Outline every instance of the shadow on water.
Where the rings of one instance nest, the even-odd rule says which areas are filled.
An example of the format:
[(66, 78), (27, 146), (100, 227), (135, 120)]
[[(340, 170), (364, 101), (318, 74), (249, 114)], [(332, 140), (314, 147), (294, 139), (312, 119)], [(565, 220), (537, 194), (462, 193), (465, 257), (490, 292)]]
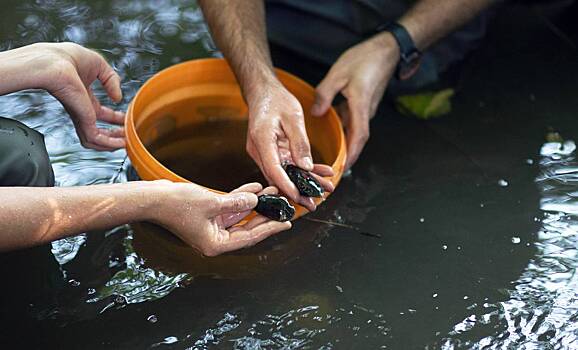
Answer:
[[(310, 218), (350, 225), (360, 230), (299, 219), (293, 229), (249, 250), (223, 257), (220, 271), (204, 269), (198, 259), (189, 263), (196, 270), (183, 270), (171, 263), (171, 252), (153, 240), (166, 233), (150, 233), (149, 240), (128, 226), (68, 238), (44, 247), (0, 255), (4, 284), (0, 296), (0, 343), (49, 348), (122, 349), (162, 348), (189, 349), (224, 348), (244, 349), (353, 348), (502, 348), (509, 347), (561, 348), (574, 342), (577, 322), (576, 285), (576, 252), (575, 153), (572, 138), (578, 130), (575, 118), (578, 102), (573, 95), (577, 78), (576, 53), (558, 41), (527, 8), (512, 8), (500, 15), (486, 44), (467, 65), (465, 78), (451, 116), (427, 123), (402, 118), (384, 104), (372, 125), (372, 138), (351, 176), (344, 178), (337, 192)], [(123, 76), (124, 102), (117, 107), (124, 110), (138, 88), (155, 72), (181, 60), (215, 54), (195, 3), (184, 1), (45, 1), (6, 2), (0, 15), (0, 47), (4, 49), (40, 40), (72, 40), (102, 51)], [(16, 118), (44, 133), (59, 184), (64, 186), (125, 181), (125, 152), (100, 153), (82, 149), (62, 108), (47, 94), (25, 91), (0, 98), (2, 115)], [(559, 130), (566, 142), (544, 142), (549, 126)], [(359, 232), (377, 233), (380, 237), (363, 235)], [(511, 28), (506, 37), (499, 28)]]

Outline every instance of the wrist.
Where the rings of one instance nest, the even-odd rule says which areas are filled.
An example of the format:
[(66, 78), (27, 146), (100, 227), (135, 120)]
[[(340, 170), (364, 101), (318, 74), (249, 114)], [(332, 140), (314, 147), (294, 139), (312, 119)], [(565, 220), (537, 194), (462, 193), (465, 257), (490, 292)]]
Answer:
[(385, 59), (387, 63), (392, 65), (394, 67), (399, 63), (401, 54), (399, 45), (392, 34), (388, 32), (382, 32), (374, 36), (371, 40), (373, 43), (375, 48), (381, 55)]
[(411, 34), (402, 24), (395, 22), (389, 22), (382, 26), (383, 33), (389, 34), (381, 38), (386, 38), (390, 37), (394, 39), (397, 49), (397, 66), (395, 75), (397, 79), (402, 80), (410, 79), (419, 70), (422, 53), (415, 45), (414, 41)]
[(135, 201), (138, 207), (138, 220), (160, 224), (164, 216), (164, 208), (171, 205), (169, 203), (171, 196), (172, 182), (165, 180), (159, 180), (155, 181), (144, 181), (132, 182), (127, 185), (134, 186), (133, 190), (137, 198)]
[(284, 88), (282, 84), (278, 79), (274, 73), (274, 70), (269, 72), (264, 72), (257, 74), (251, 76), (251, 81), (243, 87), (243, 91), (246, 102), (250, 110), (257, 105), (261, 103), (266, 96), (277, 89)]

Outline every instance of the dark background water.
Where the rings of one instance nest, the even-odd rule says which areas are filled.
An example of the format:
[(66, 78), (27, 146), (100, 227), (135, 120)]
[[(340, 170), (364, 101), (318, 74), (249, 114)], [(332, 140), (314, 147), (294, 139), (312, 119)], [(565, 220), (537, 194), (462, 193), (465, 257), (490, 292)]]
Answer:
[[(167, 264), (138, 247), (154, 245), (125, 225), (106, 232), (91, 232), (55, 242), (48, 246), (0, 256), (2, 279), (0, 295), (0, 344), (23, 348), (74, 349), (131, 349), (154, 348), (197, 349), (328, 349), (575, 348), (578, 329), (577, 224), (575, 136), (578, 131), (578, 54), (575, 31), (562, 18), (577, 13), (517, 6), (499, 10), (484, 44), (466, 63), (452, 113), (441, 119), (423, 123), (401, 116), (385, 103), (372, 125), (372, 138), (350, 177), (345, 178), (334, 195), (311, 217), (353, 225), (364, 231), (381, 234), (381, 238), (360, 235), (357, 231), (299, 219), (293, 229), (231, 259), (231, 275), (204, 276), (191, 265)], [(4, 1), (0, 15), (0, 50), (40, 41), (72, 41), (100, 50), (121, 74), (125, 99), (117, 108), (125, 109), (139, 87), (156, 71), (183, 60), (217, 55), (193, 0), (94, 1), (39, 0), (35, 1)], [(125, 181), (125, 152), (103, 153), (82, 149), (62, 107), (44, 92), (27, 91), (0, 97), (0, 114), (18, 119), (44, 133), (59, 185), (66, 186)], [(546, 135), (554, 130), (561, 134), (565, 142), (547, 142)]]

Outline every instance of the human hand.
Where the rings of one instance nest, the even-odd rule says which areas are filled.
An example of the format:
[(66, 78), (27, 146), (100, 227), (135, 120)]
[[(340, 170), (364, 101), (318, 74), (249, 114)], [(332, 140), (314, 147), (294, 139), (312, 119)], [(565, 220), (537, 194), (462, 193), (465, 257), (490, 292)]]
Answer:
[(311, 112), (315, 116), (323, 116), (331, 106), (333, 99), (340, 92), (347, 100), (336, 108), (345, 126), (347, 142), (347, 151), (346, 169), (350, 168), (358, 158), (370, 135), (369, 124), (375, 113), (384, 93), (386, 87), (397, 65), (399, 58), (399, 47), (392, 35), (388, 33), (383, 33), (350, 48), (342, 54), (316, 89), (316, 100)]
[[(22, 59), (26, 61), (34, 80), (29, 84), (46, 90), (61, 102), (69, 114), (73, 122), (81, 143), (85, 147), (105, 151), (111, 151), (125, 146), (124, 129), (124, 113), (102, 106), (93, 93), (91, 85), (96, 79), (100, 81), (109, 97), (115, 102), (119, 102), (122, 98), (122, 93), (120, 87), (120, 78), (100, 54), (73, 43), (39, 43), (20, 48)], [(122, 126), (114, 129), (96, 127), (96, 120)]]
[(252, 246), (274, 234), (291, 228), (291, 222), (278, 222), (270, 220), (258, 214), (245, 224), (234, 226), (246, 217), (257, 204), (257, 194), (277, 194), (277, 189), (273, 187), (263, 189), (261, 185), (257, 183), (246, 184), (228, 194), (217, 194), (194, 184), (180, 183), (174, 183), (164, 180), (154, 182), (163, 188), (161, 190), (164, 195), (160, 201), (160, 208), (156, 211), (153, 220), (179, 237), (186, 243), (207, 256), (215, 256), (230, 251)]
[(294, 164), (303, 169), (311, 172), (327, 192), (332, 192), (334, 188), (333, 183), (322, 177), (333, 176), (333, 171), (331, 167), (321, 164), (313, 164), (308, 136), (306, 132), (303, 111), (301, 105), (297, 99), (282, 86), (280, 82), (276, 81), (272, 83), (261, 92), (251, 96), (248, 100), (250, 114), (246, 150), (255, 161), (270, 184), (277, 186), (281, 191), (294, 201), (306, 207), (311, 211), (315, 210), (316, 206), (312, 198), (300, 195), (298, 189), (291, 181), (284, 170), (283, 165), (288, 162)]

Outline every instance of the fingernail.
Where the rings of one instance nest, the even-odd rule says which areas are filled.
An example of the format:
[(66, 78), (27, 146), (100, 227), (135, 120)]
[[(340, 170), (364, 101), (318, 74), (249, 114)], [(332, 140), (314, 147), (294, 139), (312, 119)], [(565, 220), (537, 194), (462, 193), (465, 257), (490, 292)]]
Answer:
[(305, 167), (306, 165), (307, 170), (312, 170), (314, 166), (313, 163), (312, 158), (310, 157), (304, 157), (303, 160)]

